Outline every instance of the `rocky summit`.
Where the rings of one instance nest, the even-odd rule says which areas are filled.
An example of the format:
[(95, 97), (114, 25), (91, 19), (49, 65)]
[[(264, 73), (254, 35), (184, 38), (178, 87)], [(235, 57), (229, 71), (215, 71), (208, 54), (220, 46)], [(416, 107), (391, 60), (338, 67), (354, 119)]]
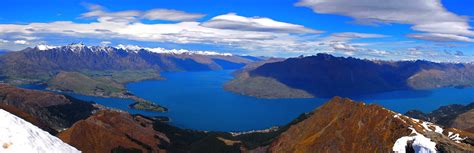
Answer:
[(355, 152), (386, 152), (411, 150), (420, 151), (448, 151), (457, 152), (474, 151), (472, 144), (468, 144), (465, 140), (472, 139), (473, 134), (455, 129), (443, 128), (432, 123), (408, 117), (386, 109), (377, 105), (369, 105), (338, 97), (335, 97), (324, 105), (314, 111), (310, 118), (290, 127), (287, 131), (283, 133), (270, 145), (269, 152)]
[(92, 116), (84, 120), (78, 121), (70, 128), (58, 134), (59, 138), (84, 152), (97, 153), (116, 151), (130, 151), (153, 152), (167, 152), (164, 150), (158, 147), (164, 143), (170, 143), (170, 140), (162, 133), (158, 132), (153, 129), (152, 121), (138, 116), (134, 117), (126, 113), (117, 111), (109, 111), (105, 110), (97, 112)]

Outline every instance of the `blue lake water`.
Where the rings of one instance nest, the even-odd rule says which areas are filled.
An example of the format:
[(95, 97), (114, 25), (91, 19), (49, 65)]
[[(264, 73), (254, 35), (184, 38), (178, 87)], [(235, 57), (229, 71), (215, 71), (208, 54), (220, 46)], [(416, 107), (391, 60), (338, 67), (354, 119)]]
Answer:
[[(132, 101), (127, 99), (107, 98), (103, 98), (71, 94), (70, 95), (83, 100), (94, 101), (105, 106), (125, 110), (133, 114), (138, 113), (151, 116), (167, 116), (171, 118), (171, 124), (179, 127), (199, 130), (218, 131), (244, 131), (268, 128), (277, 125), (283, 125), (288, 123), (302, 113), (311, 111), (321, 105), (329, 99), (322, 98), (302, 99), (261, 99), (240, 95), (225, 91), (222, 86), (227, 81), (233, 78), (230, 71), (208, 71), (204, 72), (187, 72), (161, 73), (167, 80), (154, 80), (131, 83), (127, 85), (128, 90), (134, 94), (145, 99), (155, 102), (169, 109), (169, 112), (163, 113), (134, 110), (127, 107)], [(389, 92), (360, 97), (351, 97), (354, 99), (371, 103), (377, 103), (389, 109), (399, 112), (404, 113), (409, 110), (416, 109), (426, 112), (431, 111), (441, 106), (451, 104), (467, 104), (474, 101), (474, 88), (466, 88), (462, 89), (450, 88), (443, 88), (429, 91), (401, 91)], [(34, 86), (23, 86), (26, 88), (39, 88)]]

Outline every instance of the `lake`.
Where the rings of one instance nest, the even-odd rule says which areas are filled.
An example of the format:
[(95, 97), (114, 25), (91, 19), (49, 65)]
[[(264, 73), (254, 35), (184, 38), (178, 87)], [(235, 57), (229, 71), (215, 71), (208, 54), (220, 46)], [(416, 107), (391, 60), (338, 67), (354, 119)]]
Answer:
[[(73, 94), (70, 95), (83, 100), (94, 101), (108, 107), (125, 110), (133, 114), (139, 113), (144, 115), (155, 116), (166, 116), (171, 118), (171, 124), (182, 128), (211, 131), (245, 131), (269, 128), (273, 126), (286, 124), (302, 113), (311, 111), (321, 105), (329, 99), (322, 98), (300, 99), (262, 99), (240, 95), (225, 91), (222, 86), (227, 81), (233, 78), (232, 71), (224, 71), (186, 72), (165, 72), (161, 74), (167, 80), (153, 80), (130, 83), (126, 85), (130, 92), (140, 97), (157, 103), (169, 109), (169, 112), (163, 113), (129, 109), (128, 106), (133, 101), (127, 99), (107, 98), (103, 98)], [(377, 103), (389, 109), (399, 112), (404, 113), (409, 110), (416, 109), (426, 112), (436, 109), (441, 106), (451, 104), (467, 104), (474, 101), (474, 88), (466, 88), (462, 89), (452, 88), (443, 88), (426, 91), (398, 91), (382, 93), (360, 97), (351, 97), (354, 99), (371, 103)], [(23, 86), (26, 88), (38, 88), (33, 86)]]

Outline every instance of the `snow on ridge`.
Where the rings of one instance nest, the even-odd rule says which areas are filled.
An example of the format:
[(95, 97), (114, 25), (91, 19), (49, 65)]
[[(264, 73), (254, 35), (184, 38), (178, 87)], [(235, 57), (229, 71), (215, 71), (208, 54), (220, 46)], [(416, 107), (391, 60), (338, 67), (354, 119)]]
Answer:
[(73, 147), (65, 143), (57, 137), (53, 136), (47, 132), (42, 130), (34, 125), (0, 108), (0, 146), (1, 144), (0, 151), (2, 153), (47, 153), (80, 153), (80, 151)]
[(119, 44), (116, 48), (122, 49), (124, 50), (137, 52), (141, 50), (149, 51), (150, 52), (164, 54), (187, 54), (194, 55), (192, 54), (200, 55), (219, 56), (234, 56), (230, 53), (220, 53), (212, 51), (195, 51), (183, 49), (167, 49), (158, 47), (156, 48), (150, 48), (142, 47), (135, 45), (128, 45)]
[(116, 48), (125, 50), (130, 51), (137, 52), (143, 48), (136, 45), (128, 45), (118, 44)]
[(52, 49), (57, 48), (60, 46), (55, 46), (49, 45), (41, 44), (39, 45), (38, 45), (34, 48), (38, 48), (37, 49), (42, 51)]
[[(443, 135), (444, 129), (441, 127), (433, 123), (413, 118), (403, 115), (397, 112), (393, 117), (398, 119), (406, 123), (411, 120), (413, 124), (408, 127), (412, 131), (410, 135), (401, 137), (397, 139), (392, 149), (395, 152), (405, 152), (405, 148), (409, 140), (413, 142), (412, 146), (415, 152), (436, 152), (436, 143), (430, 140), (432, 139), (426, 137), (415, 130), (414, 126), (418, 126), (421, 127), (422, 132), (434, 132)], [(461, 137), (459, 133), (449, 132), (448, 133), (447, 137), (457, 143), (461, 143), (461, 141), (467, 139)]]
[(42, 51), (48, 50), (56, 48), (60, 48), (61, 50), (70, 51), (77, 53), (81, 52), (85, 49), (91, 50), (93, 52), (110, 52), (114, 50), (112, 49), (121, 49), (126, 51), (129, 52), (137, 53), (141, 51), (146, 51), (154, 53), (165, 54), (174, 54), (181, 55), (179, 54), (196, 55), (219, 56), (233, 56), (233, 54), (229, 53), (221, 53), (213, 51), (201, 51), (197, 50), (175, 49), (167, 49), (158, 47), (156, 48), (152, 48), (142, 47), (135, 45), (126, 45), (120, 44), (115, 47), (105, 46), (87, 46), (82, 43), (74, 43), (64, 46), (56, 46), (41, 44), (42, 45), (37, 45), (35, 48)]

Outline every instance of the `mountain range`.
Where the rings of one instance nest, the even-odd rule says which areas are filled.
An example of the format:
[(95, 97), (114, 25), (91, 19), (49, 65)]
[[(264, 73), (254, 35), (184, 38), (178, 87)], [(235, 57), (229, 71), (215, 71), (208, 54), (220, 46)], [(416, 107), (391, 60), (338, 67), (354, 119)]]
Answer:
[(421, 90), (445, 87), (468, 87), (474, 85), (474, 65), (462, 63), (439, 63), (421, 60), (411, 61), (385, 61), (360, 59), (349, 57), (337, 57), (327, 54), (319, 54), (314, 56), (291, 58), (282, 61), (270, 62), (243, 71), (236, 75), (235, 79), (229, 82), (225, 86), (226, 89), (241, 94), (266, 98), (296, 98), (319, 97), (345, 96), (353, 97), (398, 90)]
[(0, 73), (6, 80), (19, 80), (44, 81), (49, 79), (61, 71), (73, 71), (77, 72), (86, 71), (113, 71), (136, 70), (153, 70), (158, 72), (163, 71), (200, 71), (209, 70), (236, 69), (242, 67), (246, 64), (259, 59), (260, 58), (250, 58), (246, 56), (241, 56), (204, 51), (198, 51), (194, 52), (190, 51), (174, 50), (169, 51), (159, 48), (145, 48), (121, 46), (122, 47), (98, 46), (87, 46), (83, 44), (71, 44), (64, 46), (52, 46), (40, 45), (33, 48), (28, 48), (21, 51), (10, 52), (0, 57)]
[[(129, 93), (124, 87), (126, 83), (152, 79), (164, 79), (160, 76), (160, 72), (195, 71), (202, 71), (232, 69), (237, 69), (242, 67), (251, 62), (262, 60), (262, 58), (256, 57), (232, 55), (232, 54), (207, 51), (169, 50), (161, 48), (143, 48), (135, 46), (129, 46), (119, 45), (118, 47), (102, 46), (88, 46), (81, 43), (62, 46), (55, 46), (41, 45), (31, 48), (27, 48), (21, 51), (9, 52), (7, 54), (0, 56), (0, 81), (6, 83), (15, 85), (28, 84), (44, 84), (48, 90), (64, 92), (71, 92), (84, 95), (107, 97), (130, 98), (140, 103), (131, 107), (139, 106), (142, 109), (162, 111), (166, 109), (137, 97)], [(142, 106), (148, 106), (144, 109)]]
[[(70, 145), (86, 153), (93, 152), (204, 152), (208, 153), (219, 152), (355, 152), (430, 151), (455, 152), (474, 152), (474, 134), (469, 132), (454, 128), (441, 126), (433, 123), (409, 117), (386, 109), (377, 105), (353, 101), (345, 98), (335, 97), (322, 106), (297, 118), (287, 125), (259, 131), (237, 133), (188, 130), (175, 127), (149, 117), (138, 115), (131, 115), (122, 111), (109, 109), (99, 105), (72, 99), (58, 94), (25, 89), (20, 89), (6, 85), (2, 85), (1, 91), (1, 108), (37, 126), (42, 126), (37, 123), (45, 123), (46, 126), (40, 129), (57, 129), (57, 133), (51, 133)], [(86, 106), (93, 109), (81, 109), (85, 111), (71, 111), (71, 109), (57, 109), (57, 107), (66, 108), (75, 104), (74, 109)], [(82, 116), (73, 120), (57, 120), (68, 116)], [(46, 108), (56, 107), (47, 111), (50, 115), (37, 114)], [(57, 122), (62, 125), (62, 129), (52, 128), (57, 124), (47, 124)], [(46, 143), (45, 140), (35, 138), (38, 142), (32, 145)], [(15, 135), (16, 141), (27, 136), (21, 135)], [(8, 128), (15, 128), (17, 124), (7, 124)], [(24, 127), (25, 130), (33, 127)], [(17, 144), (13, 140), (11, 144)], [(47, 106), (42, 104), (48, 102)], [(74, 121), (73, 125), (68, 123)]]

